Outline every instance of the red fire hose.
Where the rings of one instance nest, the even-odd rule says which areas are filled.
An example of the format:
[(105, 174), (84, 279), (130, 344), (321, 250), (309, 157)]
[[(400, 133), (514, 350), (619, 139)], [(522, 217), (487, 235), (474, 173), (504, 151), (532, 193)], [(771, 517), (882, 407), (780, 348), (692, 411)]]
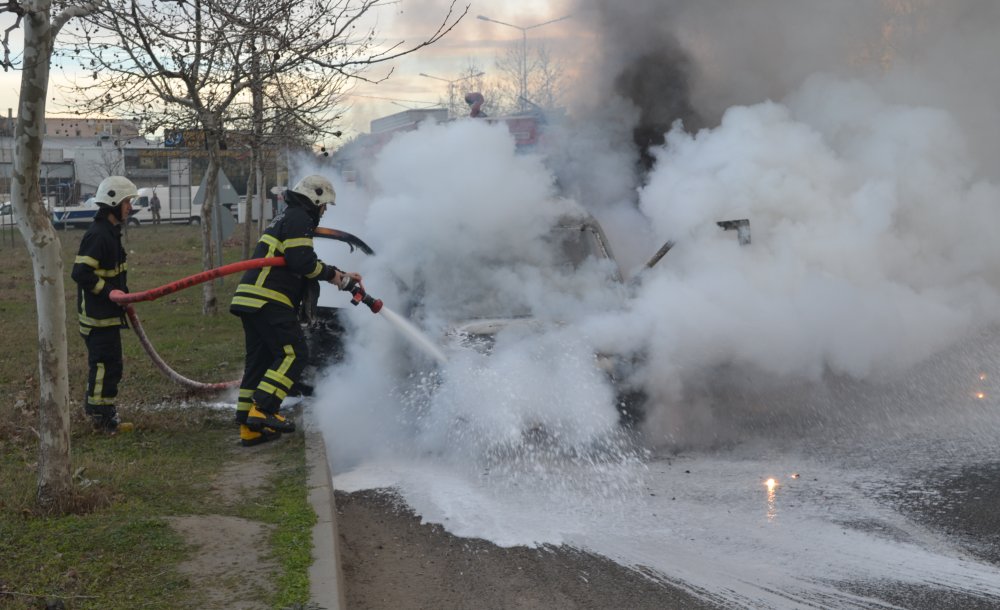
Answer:
[(172, 293), (230, 274), (256, 268), (285, 266), (285, 259), (281, 257), (265, 258), (242, 261), (195, 274), (156, 288), (136, 293), (125, 293), (119, 290), (113, 290), (109, 295), (112, 301), (123, 306), (141, 344), (158, 368), (174, 381), (193, 390), (206, 391), (222, 390), (239, 386), (240, 380), (215, 383), (203, 383), (189, 379), (173, 370), (158, 354), (150, 342), (131, 303), (143, 301), (151, 301)]

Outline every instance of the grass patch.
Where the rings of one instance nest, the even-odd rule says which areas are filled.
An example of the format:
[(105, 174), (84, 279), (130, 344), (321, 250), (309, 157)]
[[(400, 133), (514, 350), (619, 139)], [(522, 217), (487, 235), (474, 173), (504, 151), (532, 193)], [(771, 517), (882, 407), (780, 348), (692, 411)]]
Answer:
[(308, 569), (311, 564), (311, 530), (317, 519), (308, 501), (306, 482), (307, 478), (303, 435), (292, 435), (281, 440), (296, 450), (282, 451), (276, 464), (277, 472), (271, 483), (273, 489), (266, 496), (266, 501), (244, 506), (239, 516), (272, 524), (276, 527), (271, 536), (272, 557), (281, 565), (281, 574), (277, 580), (277, 592), (273, 607), (284, 608), (307, 601), (309, 597)]
[(24, 452), (0, 458), (3, 472), (11, 474), (0, 479), (0, 497), (5, 497), (0, 514), (0, 600), (14, 608), (37, 608), (40, 600), (60, 599), (74, 608), (181, 608), (188, 584), (175, 568), (189, 553), (181, 538), (163, 520), (170, 515), (233, 512), (213, 497), (209, 485), (214, 473), (232, 456), (233, 430), (224, 417), (206, 417), (187, 430), (147, 429), (111, 437), (85, 433), (72, 436), (78, 514), (40, 515), (33, 512), (35, 476), (34, 454)]
[[(233, 380), (241, 376), (243, 364), (243, 336), (239, 319), (228, 313), (228, 304), (240, 277), (233, 274), (217, 284), (218, 315), (202, 315), (202, 286), (196, 286), (150, 302), (136, 303), (135, 308), (148, 336), (164, 360), (180, 374), (199, 381), (212, 382)], [(15, 233), (14, 245), (9, 240), (0, 242), (0, 255), (5, 259), (5, 275), (0, 292), (0, 322), (4, 329), (4, 345), (24, 346), (19, 350), (4, 350), (0, 355), (0, 383), (5, 391), (3, 401), (33, 401), (38, 394), (37, 371), (37, 324), (31, 259), (19, 236)], [(201, 271), (200, 227), (185, 225), (162, 225), (154, 227), (130, 228), (123, 242), (129, 254), (129, 287), (133, 292), (150, 289)], [(131, 331), (123, 331), (125, 376), (119, 390), (119, 402), (122, 408), (188, 400), (188, 392), (165, 377), (152, 363)], [(59, 231), (64, 264), (71, 398), (82, 406), (87, 372), (86, 349), (76, 322), (76, 287), (69, 275), (84, 231), (77, 229)], [(238, 260), (242, 251), (239, 244), (224, 247), (223, 258), (226, 263)], [(0, 402), (0, 415), (5, 407)]]
[[(8, 270), (0, 280), (0, 319), (6, 348), (0, 355), (0, 607), (20, 610), (62, 603), (64, 608), (121, 610), (138, 608), (167, 609), (186, 607), (195, 593), (177, 566), (194, 552), (165, 520), (176, 515), (227, 515), (254, 519), (275, 525), (268, 550), (280, 565), (273, 608), (283, 608), (307, 603), (312, 526), (316, 519), (307, 498), (303, 436), (290, 434), (273, 454), (273, 476), (246, 501), (232, 505), (211, 489), (220, 471), (240, 455), (231, 411), (198, 406), (204, 399), (171, 382), (149, 360), (131, 331), (123, 331), (125, 370), (117, 404), (123, 420), (135, 422), (136, 431), (109, 437), (93, 434), (82, 412), (86, 370), (86, 349), (77, 332), (75, 287), (69, 275), (83, 230), (59, 231), (65, 271), (71, 399), (71, 440), (75, 489), (63, 514), (40, 514), (35, 504), (37, 460), (37, 327), (31, 260), (18, 235), (0, 242), (0, 252)], [(202, 316), (202, 290), (198, 286), (135, 308), (160, 356), (182, 375), (207, 383), (239, 378), (243, 365), (243, 333), (238, 319), (228, 313), (228, 303), (239, 278), (231, 275), (217, 289), (219, 315)], [(132, 291), (146, 290), (201, 271), (200, 227), (163, 225), (129, 230), (125, 242), (129, 255), (129, 286)], [(237, 243), (224, 249), (224, 263), (239, 260), (240, 248)], [(206, 397), (213, 402), (235, 402), (234, 393)]]

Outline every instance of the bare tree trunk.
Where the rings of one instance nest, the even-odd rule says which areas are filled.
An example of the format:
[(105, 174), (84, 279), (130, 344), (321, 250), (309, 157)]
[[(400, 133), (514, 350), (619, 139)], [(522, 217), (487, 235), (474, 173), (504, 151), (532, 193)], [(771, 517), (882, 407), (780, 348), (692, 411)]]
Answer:
[[(265, 216), (264, 209), (265, 204), (269, 203), (265, 193), (265, 185), (263, 167), (263, 151), (258, 149), (255, 159), (256, 194), (261, 209), (260, 214), (261, 222), (264, 223)], [(264, 234), (262, 230), (257, 234)]]
[[(251, 170), (248, 179), (247, 196), (246, 200), (247, 210), (246, 221), (244, 229), (244, 259), (248, 259), (252, 250), (251, 241), (251, 231), (253, 216), (251, 212), (255, 200), (259, 191), (257, 187), (259, 180), (258, 176), (263, 126), (263, 95), (260, 81), (261, 73), (260, 53), (254, 52), (251, 61), (251, 72), (252, 82), (251, 86), (252, 108), (251, 160)], [(264, 210), (262, 206), (260, 216), (263, 223)]]
[(261, 212), (257, 220), (258, 230), (257, 234), (262, 236), (267, 226), (266, 219), (266, 216), (264, 209), (264, 205), (270, 205), (269, 200), (265, 196), (263, 192), (259, 192), (258, 195), (261, 207)]
[(43, 133), (53, 36), (48, 3), (44, 2), (24, 16), (24, 55), (17, 123), (11, 194), (20, 232), (30, 252), (33, 264), (39, 345), (39, 450), (37, 492), (38, 503), (45, 507), (57, 506), (68, 496), (72, 486), (70, 448), (68, 360), (64, 274), (60, 240), (42, 203), (39, 182)]
[[(207, 175), (202, 211), (202, 223), (203, 253), (202, 261), (204, 270), (209, 270), (215, 268), (215, 246), (213, 222), (214, 218), (213, 211), (217, 196), (218, 188), (219, 156), (219, 123), (213, 115), (202, 120), (205, 129), (208, 149), (208, 158)], [(218, 310), (215, 281), (211, 281), (203, 283), (203, 315), (215, 315)]]
[(246, 196), (244, 206), (245, 210), (243, 232), (242, 259), (246, 260), (250, 258), (251, 248), (253, 217), (252, 210), (254, 201), (256, 196), (255, 189), (257, 181), (256, 173), (257, 167), (256, 159), (257, 155), (255, 150), (251, 149), (251, 166), (246, 188)]
[[(273, 152), (274, 158), (276, 185), (277, 188), (286, 188), (282, 183), (279, 165), (281, 159), (281, 153), (276, 150)], [(262, 212), (259, 219), (259, 227), (258, 234), (262, 235), (266, 228), (265, 215), (263, 211), (263, 207), (265, 200), (264, 193), (260, 194), (262, 205)], [(287, 165), (286, 163), (285, 182), (287, 182)], [(287, 143), (285, 146), (286, 153), (285, 154), (287, 160)], [(279, 213), (281, 211), (276, 209), (275, 214)]]

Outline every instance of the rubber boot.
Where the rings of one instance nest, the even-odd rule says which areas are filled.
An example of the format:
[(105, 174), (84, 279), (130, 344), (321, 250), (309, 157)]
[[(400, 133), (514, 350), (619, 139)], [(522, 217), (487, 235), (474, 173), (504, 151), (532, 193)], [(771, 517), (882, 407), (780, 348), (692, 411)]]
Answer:
[(246, 425), (251, 431), (258, 432), (263, 432), (267, 427), (281, 433), (289, 433), (295, 431), (295, 423), (276, 413), (269, 413), (259, 410), (255, 403), (247, 414)]
[(281, 433), (265, 427), (262, 431), (254, 431), (245, 425), (240, 425), (240, 437), (241, 445), (245, 447), (250, 447), (265, 443), (280, 438)]
[(112, 405), (102, 405), (98, 406), (85, 404), (85, 412), (92, 420), (93, 429), (97, 432), (112, 434), (117, 432), (120, 424), (116, 408)]
[(95, 431), (109, 434), (113, 434), (118, 431), (120, 422), (119, 421), (117, 415), (112, 416), (102, 415), (93, 416), (93, 426)]

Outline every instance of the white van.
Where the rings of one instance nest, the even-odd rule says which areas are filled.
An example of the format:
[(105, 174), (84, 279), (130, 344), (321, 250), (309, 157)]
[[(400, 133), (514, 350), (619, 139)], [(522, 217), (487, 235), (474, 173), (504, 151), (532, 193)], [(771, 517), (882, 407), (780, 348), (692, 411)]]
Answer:
[(191, 203), (194, 199), (196, 189), (192, 189), (190, 197), (187, 201), (182, 201), (179, 196), (175, 201), (171, 201), (169, 187), (160, 185), (154, 187), (147, 187), (139, 188), (137, 197), (133, 201), (133, 211), (128, 224), (139, 225), (153, 224), (153, 216), (150, 205), (154, 192), (160, 201), (160, 220), (164, 223), (200, 224), (201, 216), (201, 207)]
[[(179, 188), (175, 186), (173, 201), (170, 196), (170, 187), (159, 185), (155, 187), (147, 187), (139, 188), (137, 196), (133, 201), (133, 212), (129, 219), (130, 224), (139, 226), (153, 223), (153, 217), (150, 204), (154, 192), (160, 201), (160, 218), (163, 223), (201, 224), (201, 205), (197, 196), (199, 187), (190, 187), (190, 198), (184, 199), (185, 192)], [(235, 220), (236, 210), (235, 195), (232, 201), (224, 201), (219, 204), (231, 212)]]

